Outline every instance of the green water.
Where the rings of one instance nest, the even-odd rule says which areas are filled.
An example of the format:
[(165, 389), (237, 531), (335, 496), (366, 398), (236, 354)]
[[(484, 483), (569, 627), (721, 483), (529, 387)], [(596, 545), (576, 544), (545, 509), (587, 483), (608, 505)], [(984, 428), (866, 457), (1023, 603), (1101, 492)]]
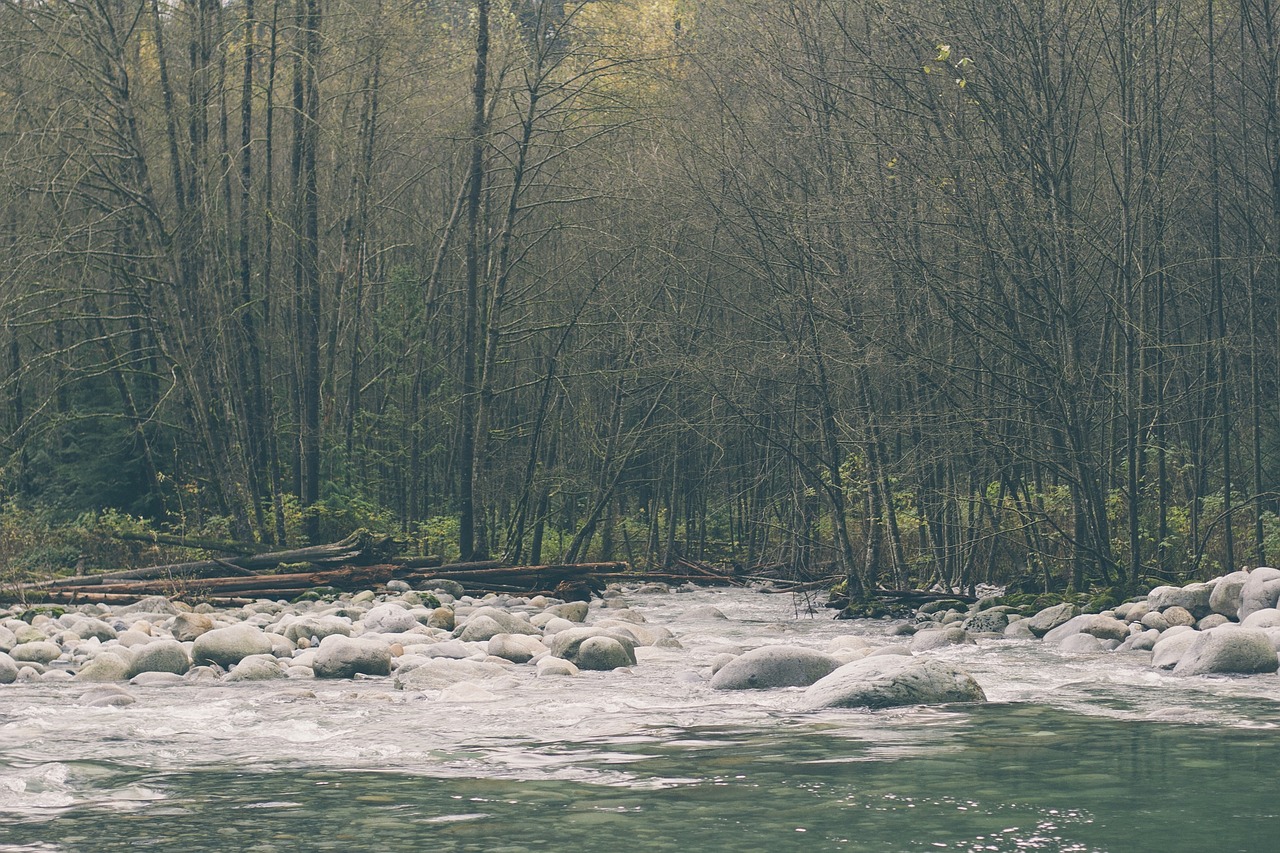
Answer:
[[(840, 711), (812, 717), (779, 715), (774, 725), (745, 728), (660, 728), (588, 743), (478, 743), (476, 750), (441, 754), (437, 764), (413, 773), (271, 765), (159, 771), (98, 762), (67, 762), (65, 785), (78, 793), (74, 805), (0, 814), (0, 850), (369, 851), (670, 851), (803, 850), (894, 851), (1280, 851), (1280, 793), (1273, 782), (1280, 763), (1280, 737), (1272, 726), (1244, 728), (1109, 719), (1027, 704), (994, 704), (980, 707), (879, 714)], [(499, 765), (488, 760), (497, 750), (507, 757)]]

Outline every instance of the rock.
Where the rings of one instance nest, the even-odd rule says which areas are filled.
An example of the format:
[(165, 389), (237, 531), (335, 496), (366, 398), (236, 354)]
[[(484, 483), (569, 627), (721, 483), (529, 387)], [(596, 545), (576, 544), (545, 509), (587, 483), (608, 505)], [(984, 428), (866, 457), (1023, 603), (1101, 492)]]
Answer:
[(1126, 651), (1149, 651), (1153, 649), (1155, 644), (1160, 636), (1160, 632), (1154, 629), (1149, 629), (1132, 635), (1119, 646), (1117, 650)]
[(654, 646), (665, 640), (675, 639), (668, 629), (657, 625), (639, 624), (622, 620), (606, 619), (595, 622), (597, 626), (616, 630), (632, 638), (637, 646)]
[(441, 606), (432, 610), (426, 624), (430, 627), (449, 631), (453, 631), (455, 627), (455, 613), (453, 609)]
[(284, 627), (284, 636), (288, 639), (295, 642), (305, 638), (309, 640), (313, 638), (321, 640), (329, 636), (350, 636), (353, 629), (350, 619), (334, 615), (324, 615), (320, 616), (308, 616), (292, 621)]
[(100, 619), (79, 619), (74, 625), (73, 629), (77, 635), (83, 639), (96, 639), (102, 643), (117, 638), (118, 632), (110, 625)]
[(1236, 618), (1242, 622), (1255, 611), (1276, 607), (1280, 594), (1280, 570), (1269, 567), (1259, 567), (1250, 572), (1241, 592), (1241, 603)]
[(1171, 631), (1165, 632), (1154, 645), (1152, 650), (1153, 654), (1152, 665), (1162, 669), (1172, 669), (1177, 665), (1185, 653), (1201, 634), (1192, 630), (1188, 630), (1183, 632), (1175, 633)]
[(557, 617), (576, 623), (584, 623), (590, 608), (586, 602), (574, 601), (545, 608), (545, 612)]
[(579, 668), (569, 661), (551, 656), (545, 656), (536, 663), (536, 672), (538, 677), (559, 676), (576, 676), (579, 672)]
[(987, 609), (976, 613), (963, 621), (962, 627), (965, 632), (974, 633), (1002, 633), (1009, 624), (1009, 616), (1006, 611), (997, 609)]
[(159, 672), (183, 675), (190, 669), (191, 660), (184, 646), (175, 640), (159, 640), (134, 649), (132, 661), (129, 668), (129, 679), (146, 672)]
[(1063, 652), (1072, 653), (1096, 653), (1106, 651), (1103, 642), (1096, 637), (1086, 633), (1077, 633), (1066, 637), (1060, 641), (1059, 647)]
[(1170, 627), (1170, 623), (1163, 614), (1157, 611), (1148, 611), (1141, 619), (1139, 624), (1149, 629), (1153, 629), (1159, 632), (1166, 630)]
[(0, 684), (9, 684), (14, 682), (18, 676), (18, 666), (14, 659), (4, 652), (0, 652)]
[(733, 659), (717, 669), (710, 682), (711, 688), (721, 690), (763, 689), (793, 686), (807, 687), (839, 668), (841, 662), (833, 656), (807, 648), (784, 645), (772, 645), (755, 649)]
[(466, 642), (459, 640), (449, 640), (429, 645), (419, 651), (422, 656), (432, 658), (437, 657), (457, 659), (464, 659), (487, 653), (487, 646), (482, 642)]
[(383, 604), (374, 607), (366, 614), (363, 620), (364, 631), (368, 633), (399, 633), (413, 629), (419, 625), (418, 621), (409, 610), (394, 604)]
[(498, 664), (471, 660), (457, 660), (446, 658), (435, 658), (425, 661), (420, 665), (406, 671), (397, 670), (394, 684), (399, 689), (443, 689), (460, 681), (494, 677), (507, 674), (507, 669)]
[(63, 650), (56, 644), (49, 641), (43, 640), (41, 641), (22, 643), (16, 646), (9, 652), (9, 656), (16, 662), (31, 662), (46, 664), (60, 657)]
[(1215, 673), (1272, 673), (1280, 669), (1280, 659), (1270, 638), (1261, 630), (1230, 625), (1199, 633), (1174, 668), (1174, 675), (1197, 675)]
[(549, 649), (552, 656), (568, 660), (577, 664), (577, 656), (579, 648), (584, 641), (595, 636), (602, 636), (611, 637), (619, 642), (627, 651), (629, 658), (628, 665), (636, 665), (634, 654), (634, 643), (626, 636), (607, 629), (591, 626), (593, 627), (578, 627), (559, 632), (552, 637)]
[(109, 652), (103, 652), (80, 668), (75, 677), (75, 681), (86, 682), (118, 682), (127, 681), (130, 676), (131, 661), (125, 659), (122, 655)]
[(1199, 620), (1196, 625), (1197, 630), (1206, 631), (1223, 624), (1230, 624), (1231, 620), (1227, 617), (1218, 613), (1211, 613), (1211, 614)]
[(1249, 573), (1244, 571), (1235, 571), (1218, 578), (1214, 584), (1210, 599), (1210, 607), (1213, 613), (1219, 614), (1233, 620), (1237, 619), (1242, 599), (1243, 588), (1249, 577)]
[(393, 579), (386, 582), (385, 588), (388, 593), (399, 594), (405, 593), (411, 591), (410, 585), (404, 581), (399, 579)]
[(1150, 609), (1163, 612), (1173, 607), (1180, 607), (1191, 613), (1194, 617), (1191, 624), (1197, 619), (1208, 615), (1211, 611), (1211, 599), (1214, 583), (1193, 583), (1183, 587), (1160, 586), (1153, 589), (1148, 593), (1147, 602)]
[(1240, 623), (1242, 627), (1259, 629), (1280, 626), (1280, 610), (1273, 608), (1258, 610), (1253, 612)]
[(215, 628), (215, 623), (212, 618), (205, 614), (184, 612), (176, 615), (170, 627), (170, 631), (174, 639), (180, 642), (189, 642)]
[(503, 625), (489, 615), (482, 614), (468, 617), (461, 629), (454, 629), (458, 636), (463, 642), (478, 642), (488, 640), (497, 635), (508, 633)]
[(1179, 605), (1175, 605), (1165, 609), (1161, 614), (1165, 619), (1169, 627), (1186, 626), (1194, 626), (1198, 618), (1189, 610)]
[(922, 704), (936, 704), (954, 702), (983, 702), (987, 700), (981, 688), (969, 674), (949, 663), (929, 657), (873, 656), (844, 665), (806, 689), (801, 705), (803, 709), (868, 707), (874, 709)]
[(1114, 640), (1120, 643), (1129, 636), (1129, 626), (1121, 620), (1099, 614), (1082, 614), (1068, 620), (1045, 634), (1043, 638), (1046, 642), (1057, 643), (1074, 634), (1082, 633), (1091, 635), (1101, 640)]
[(163, 596), (150, 596), (130, 605), (114, 608), (114, 615), (118, 617), (141, 614), (162, 614), (168, 616), (176, 615), (180, 612), (176, 606)]
[(913, 652), (926, 651), (952, 645), (959, 645), (974, 644), (973, 640), (963, 628), (958, 625), (942, 628), (943, 629), (923, 630), (916, 633), (911, 639), (910, 648)]
[(1031, 630), (1028, 619), (1024, 619), (1016, 622), (1010, 623), (1003, 633), (1006, 638), (1017, 639), (1036, 639), (1036, 634)]
[(192, 651), (192, 659), (195, 664), (215, 664), (226, 669), (239, 662), (246, 657), (257, 654), (271, 654), (272, 645), (270, 640), (261, 629), (250, 625), (241, 624), (212, 630), (200, 635), (195, 639)]
[(316, 678), (351, 678), (358, 674), (385, 676), (391, 673), (391, 656), (389, 644), (378, 640), (346, 637), (339, 635), (332, 635), (322, 640), (316, 652), (313, 666)]
[(426, 587), (432, 591), (444, 593), (456, 600), (462, 598), (466, 594), (465, 589), (461, 583), (453, 580), (445, 579), (431, 579), (426, 582)]
[(635, 657), (632, 648), (625, 646), (616, 638), (609, 636), (594, 636), (585, 639), (579, 646), (573, 663), (581, 670), (604, 671), (635, 665)]
[(547, 648), (536, 638), (529, 635), (515, 634), (497, 634), (489, 639), (487, 647), (488, 654), (519, 664), (528, 662), (537, 655), (547, 652)]
[(1066, 602), (1041, 610), (1026, 621), (1027, 627), (1035, 637), (1043, 637), (1050, 631), (1062, 625), (1081, 613), (1076, 605)]
[(143, 672), (130, 679), (128, 684), (143, 687), (157, 687), (172, 686), (187, 683), (186, 679), (176, 674), (164, 672)]
[(288, 674), (274, 655), (266, 655), (252, 655), (241, 660), (223, 680), (227, 682), (239, 682), (273, 680), (286, 678)]
[(0, 625), (0, 652), (7, 653), (19, 643), (16, 634), (7, 627)]
[[(498, 633), (541, 635), (542, 631), (528, 621), (510, 612), (494, 607), (487, 606), (478, 608), (467, 615), (460, 628), (455, 628), (454, 634), (466, 641), (478, 641), (487, 640)], [(493, 625), (499, 626), (497, 631), (492, 630)]]

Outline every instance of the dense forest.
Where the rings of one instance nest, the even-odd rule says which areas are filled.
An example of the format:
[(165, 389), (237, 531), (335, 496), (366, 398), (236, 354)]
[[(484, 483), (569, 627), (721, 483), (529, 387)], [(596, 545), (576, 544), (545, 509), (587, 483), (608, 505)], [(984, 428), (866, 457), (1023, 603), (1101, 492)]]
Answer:
[(2, 0), (0, 15), (0, 487), (5, 511), (68, 520), (109, 508), (168, 529), (279, 544), (327, 541), (360, 526), (401, 534), (424, 551), (519, 561), (615, 559), (660, 566), (681, 557), (845, 572), (850, 590), (993, 580), (1076, 589), (1190, 578), (1275, 559), (1280, 543), (1280, 8), (1269, 0), (941, 0), (232, 0)]

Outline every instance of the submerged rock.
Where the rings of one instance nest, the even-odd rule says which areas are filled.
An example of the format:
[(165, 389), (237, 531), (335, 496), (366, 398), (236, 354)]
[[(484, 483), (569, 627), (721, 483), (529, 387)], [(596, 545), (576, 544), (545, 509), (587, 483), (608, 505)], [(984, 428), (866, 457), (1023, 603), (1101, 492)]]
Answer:
[(986, 702), (986, 696), (982, 689), (968, 673), (949, 663), (928, 657), (874, 656), (844, 665), (806, 689), (801, 705), (805, 710), (864, 707), (874, 709), (923, 704), (939, 704), (955, 702)]
[(717, 669), (710, 682), (711, 688), (721, 690), (762, 689), (795, 686), (809, 686), (837, 669), (841, 664), (837, 658), (812, 649), (785, 645), (772, 645), (755, 649), (726, 662)]

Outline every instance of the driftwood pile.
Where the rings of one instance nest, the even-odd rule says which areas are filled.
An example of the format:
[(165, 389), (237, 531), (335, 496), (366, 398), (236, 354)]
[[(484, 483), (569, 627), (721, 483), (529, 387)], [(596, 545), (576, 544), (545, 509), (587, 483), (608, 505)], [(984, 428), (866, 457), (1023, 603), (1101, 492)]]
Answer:
[[(350, 591), (381, 588), (390, 580), (402, 580), (416, 588), (429, 587), (432, 581), (454, 581), (471, 594), (494, 592), (555, 595), (562, 598), (585, 598), (614, 581), (659, 581), (669, 583), (727, 584), (740, 582), (733, 577), (692, 562), (682, 562), (664, 572), (636, 573), (624, 562), (608, 562), (512, 566), (496, 560), (445, 564), (438, 556), (396, 557), (398, 543), (390, 537), (377, 536), (361, 530), (337, 543), (266, 553), (251, 553), (253, 547), (229, 543), (200, 542), (198, 547), (232, 553), (236, 556), (61, 578), (20, 585), (0, 594), (26, 602), (125, 604), (156, 595), (223, 606), (238, 606), (260, 599), (293, 599), (314, 589)], [(198, 543), (167, 536), (164, 544), (194, 546)]]

